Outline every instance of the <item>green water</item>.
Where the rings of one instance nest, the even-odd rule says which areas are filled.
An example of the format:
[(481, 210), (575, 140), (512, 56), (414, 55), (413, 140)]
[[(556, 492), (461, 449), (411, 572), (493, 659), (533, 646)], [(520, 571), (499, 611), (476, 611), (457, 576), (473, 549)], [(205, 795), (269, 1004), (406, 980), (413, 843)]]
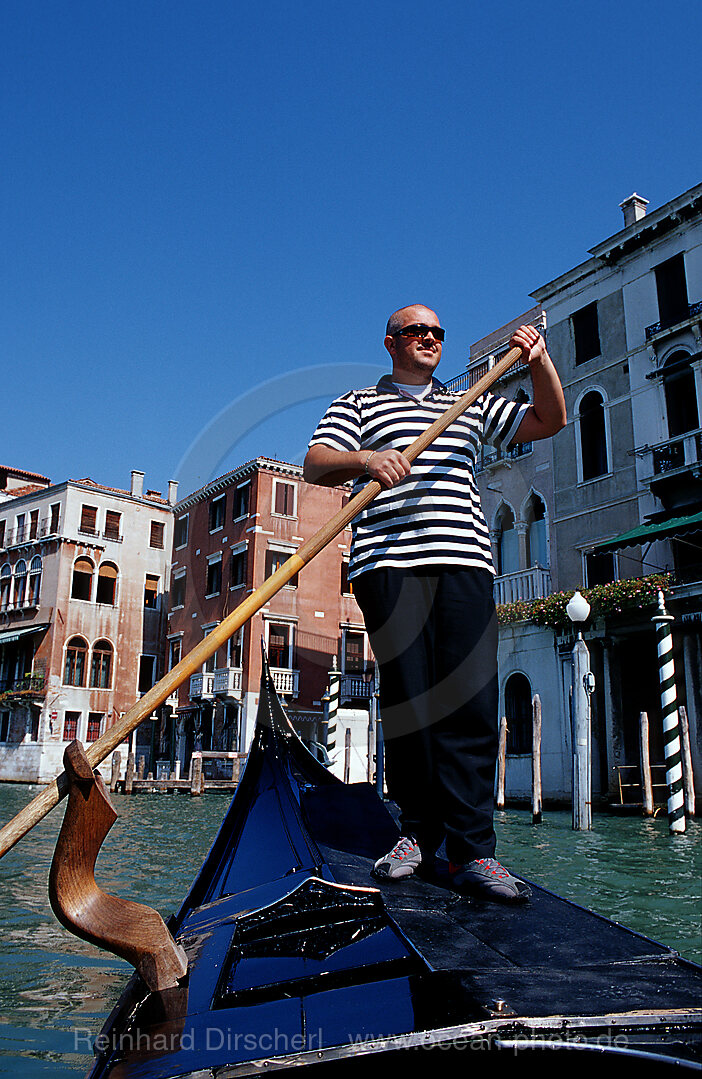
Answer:
[[(0, 1073), (26, 1078), (84, 1076), (92, 1060), (88, 1039), (96, 1034), (120, 993), (131, 968), (67, 933), (55, 920), (47, 899), (47, 876), (62, 815), (58, 807), (0, 862)], [(653, 820), (595, 815), (593, 832), (573, 833), (569, 812), (547, 812), (541, 825), (532, 825), (530, 812), (510, 810), (497, 813), (500, 858), (508, 865), (540, 885), (678, 950), (685, 957), (702, 963), (702, 821), (690, 821), (686, 835), (670, 837), (665, 817)], [(187, 795), (114, 796), (119, 817), (102, 848), (96, 876), (106, 891), (153, 905), (165, 917), (177, 909), (213, 839), (229, 800), (225, 795), (210, 793), (196, 800)], [(39, 790), (35, 788), (0, 785), (0, 822), (9, 821)]]

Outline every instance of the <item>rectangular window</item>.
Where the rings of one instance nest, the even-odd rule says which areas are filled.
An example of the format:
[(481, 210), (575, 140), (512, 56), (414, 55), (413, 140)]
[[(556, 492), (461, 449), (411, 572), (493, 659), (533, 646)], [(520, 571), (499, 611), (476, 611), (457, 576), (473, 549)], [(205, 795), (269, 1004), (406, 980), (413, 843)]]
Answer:
[(10, 711), (0, 712), (0, 742), (5, 742), (9, 741)]
[(181, 657), (182, 643), (181, 638), (177, 638), (169, 641), (168, 663), (169, 661), (169, 671), (173, 669), (180, 661)]
[(296, 486), (291, 483), (275, 480), (274, 483), (274, 511), (276, 515), (295, 517), (295, 502)]
[(30, 511), (29, 536), (30, 539), (36, 539), (38, 535), (39, 525), (39, 510), (38, 509)]
[(188, 534), (189, 514), (176, 519), (174, 526), (174, 547), (179, 548), (185, 546), (188, 541)]
[(164, 530), (165, 526), (163, 522), (155, 521), (151, 521), (150, 526), (150, 547), (156, 549), (162, 550), (164, 547)]
[(19, 514), (16, 518), (16, 530), (15, 543), (23, 543), (26, 539), (26, 514)]
[(597, 585), (610, 583), (616, 580), (615, 561), (613, 552), (598, 553), (593, 552), (585, 555), (586, 569), (586, 583), (589, 588)]
[(240, 669), (242, 666), (243, 640), (243, 627), (232, 637), (230, 637), (227, 643), (227, 666)]
[(156, 657), (152, 655), (141, 655), (139, 665), (138, 690), (141, 694), (146, 692), (155, 684), (156, 664)]
[(0, 520), (0, 548), (4, 548), (5, 544), (6, 520)]
[(81, 510), (81, 516), (79, 528), (79, 532), (93, 535), (97, 535), (96, 525), (97, 521), (97, 507), (83, 504)]
[(251, 484), (248, 481), (247, 483), (237, 488), (234, 494), (233, 517), (234, 521), (248, 515), (249, 511)]
[(571, 318), (573, 329), (575, 345), (575, 364), (579, 365), (601, 354), (598, 318), (597, 303), (594, 302), (574, 313)]
[(88, 720), (86, 738), (87, 743), (96, 741), (100, 736), (102, 721), (104, 717), (104, 713), (92, 712), (88, 712)]
[(347, 631), (344, 636), (344, 673), (350, 673), (363, 671), (364, 667), (364, 634), (361, 632)]
[[(268, 578), (288, 560), (293, 552), (267, 549), (265, 559), (265, 577)], [(298, 575), (297, 573), (286, 583), (286, 587), (297, 588), (298, 584)]]
[(349, 563), (348, 559), (342, 558), (341, 565), (341, 580), (340, 591), (342, 595), (350, 595), (353, 591), (352, 582), (348, 580)]
[(270, 622), (269, 627), (268, 650), (269, 662), (272, 667), (291, 669), (292, 665), (292, 625), (285, 623), (276, 623)]
[(207, 569), (206, 586), (206, 595), (207, 597), (219, 594), (221, 592), (222, 578), (222, 558), (220, 553), (218, 558), (208, 563)]
[(247, 561), (247, 547), (232, 550), (231, 575), (231, 587), (236, 587), (246, 585)]
[(147, 574), (145, 582), (144, 605), (145, 609), (158, 609), (158, 603), (159, 577)]
[(104, 538), (118, 542), (121, 538), (120, 533), (121, 513), (108, 510), (106, 512)]
[(665, 261), (655, 268), (655, 274), (661, 330), (689, 318), (689, 311), (684, 256), (680, 254)]
[(81, 713), (73, 711), (66, 711), (64, 715), (63, 740), (69, 742), (73, 741), (77, 738), (79, 721)]
[(186, 577), (186, 572), (184, 571), (172, 578), (171, 589), (171, 609), (183, 607), (185, 603)]
[(60, 504), (52, 504), (50, 507), (50, 520), (49, 531), (51, 535), (57, 534), (59, 527)]
[(226, 500), (226, 494), (213, 500), (209, 506), (209, 531), (212, 532), (224, 527)]

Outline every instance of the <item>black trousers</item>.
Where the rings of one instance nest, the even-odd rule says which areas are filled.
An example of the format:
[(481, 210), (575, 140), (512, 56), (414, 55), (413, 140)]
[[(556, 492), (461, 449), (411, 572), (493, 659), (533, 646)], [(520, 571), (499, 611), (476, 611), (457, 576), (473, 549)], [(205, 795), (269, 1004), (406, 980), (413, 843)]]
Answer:
[(494, 855), (493, 796), (498, 737), (497, 632), (492, 575), (486, 569), (433, 567), (429, 569), (383, 568), (366, 572), (353, 580), (354, 595), (360, 605), (380, 672), (380, 707), (385, 749), (385, 775), (389, 795), (399, 806), (402, 835), (413, 835), (426, 855), (432, 855), (445, 836), (448, 860), (458, 864)]

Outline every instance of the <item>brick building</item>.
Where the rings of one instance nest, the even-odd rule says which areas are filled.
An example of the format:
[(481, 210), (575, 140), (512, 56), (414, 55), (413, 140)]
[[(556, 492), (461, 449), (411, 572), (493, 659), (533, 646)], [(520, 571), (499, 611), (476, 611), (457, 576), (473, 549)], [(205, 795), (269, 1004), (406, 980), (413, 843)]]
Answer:
[[(261, 668), (261, 640), (265, 644), (276, 687), (301, 735), (314, 741), (322, 713), (322, 699), (334, 661), (341, 672), (341, 701), (348, 719), (354, 710), (367, 713), (371, 693), (374, 665), (359, 609), (345, 577), (352, 533), (345, 529), (298, 576), (280, 590), (169, 702), (175, 712), (172, 752), (186, 770), (193, 749), (247, 751), (254, 727)], [(175, 506), (174, 543), (167, 635), (167, 661), (169, 670), (336, 512), (349, 495), (345, 487), (325, 488), (304, 483), (300, 466), (258, 457), (187, 496)]]
[[(0, 469), (0, 754), (0, 781), (47, 782), (62, 770), (63, 748), (74, 738), (92, 742), (162, 674), (165, 631), (164, 589), (170, 577), (173, 507), (158, 491), (143, 491), (143, 473), (134, 470), (129, 491), (109, 488), (86, 478), (51, 484), (48, 478), (12, 469)], [(175, 500), (174, 484), (168, 494)]]

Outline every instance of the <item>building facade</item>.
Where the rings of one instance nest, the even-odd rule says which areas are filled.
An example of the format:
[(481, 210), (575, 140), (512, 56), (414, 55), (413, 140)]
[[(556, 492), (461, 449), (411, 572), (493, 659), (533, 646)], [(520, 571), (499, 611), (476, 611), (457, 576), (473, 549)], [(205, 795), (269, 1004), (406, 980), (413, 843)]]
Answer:
[[(588, 259), (532, 293), (537, 306), (472, 346), (466, 373), (449, 384), (458, 389), (473, 382), (506, 351), (512, 330), (526, 321), (543, 329), (563, 384), (569, 425), (550, 441), (484, 453), (478, 480), (483, 506), (492, 533), (498, 605), (526, 601), (558, 593), (668, 573), (666, 605), (672, 616), (678, 698), (689, 718), (694, 774), (699, 788), (702, 765), (700, 718), (702, 714), (702, 337), (702, 188), (701, 184), (654, 211), (636, 193), (621, 204), (625, 227), (590, 250)], [(640, 712), (649, 714), (652, 761), (660, 779), (664, 770), (656, 645), (651, 606), (616, 609), (616, 603), (602, 616), (590, 619), (584, 631), (596, 684), (592, 702), (592, 778), (594, 795), (619, 800), (619, 782), (634, 783), (627, 796), (637, 798)], [(542, 774), (546, 795), (570, 798), (572, 749), (570, 706), (572, 627), (536, 625), (517, 616), (499, 628), (500, 709), (508, 724), (507, 795), (524, 799), (530, 794), (532, 701), (538, 693), (543, 713)], [(527, 370), (516, 366), (497, 385), (494, 392), (525, 400), (531, 392)]]
[[(134, 470), (129, 491), (109, 488), (87, 479), (51, 484), (44, 476), (19, 484), (16, 470), (0, 471), (5, 487), (0, 496), (0, 781), (49, 782), (61, 771), (64, 747), (75, 738), (92, 743), (163, 674), (163, 644), (165, 637), (165, 593), (170, 576), (173, 506), (159, 492), (143, 490), (144, 473)], [(175, 500), (174, 484), (168, 494)]]
[[(373, 688), (374, 664), (360, 612), (347, 579), (351, 534), (347, 528), (316, 556), (313, 567), (290, 581), (168, 701), (173, 711), (172, 758), (186, 771), (193, 750), (247, 752), (253, 734), (261, 673), (261, 644), (265, 646), (275, 684), (299, 733), (310, 743), (321, 738), (322, 700), (334, 665), (341, 672), (340, 703), (348, 721), (367, 713)], [(329, 520), (350, 496), (346, 487), (325, 488), (304, 483), (301, 467), (258, 457), (184, 498), (176, 505), (173, 558), (167, 634), (167, 669), (171, 668)]]

